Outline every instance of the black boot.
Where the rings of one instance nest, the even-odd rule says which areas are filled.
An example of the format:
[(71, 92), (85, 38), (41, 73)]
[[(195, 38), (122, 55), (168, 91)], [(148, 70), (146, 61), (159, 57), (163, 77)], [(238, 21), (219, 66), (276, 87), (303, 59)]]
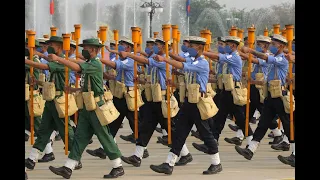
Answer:
[(48, 162), (55, 160), (55, 157), (53, 153), (54, 152), (50, 152), (52, 153), (46, 154), (40, 159), (38, 159), (38, 161), (39, 163)]
[(237, 132), (237, 130), (241, 129), (236, 125), (228, 124), (228, 126), (232, 131)]
[(274, 135), (272, 131), (268, 134), (269, 139), (270, 138), (274, 138)]
[(253, 156), (253, 152), (247, 148), (244, 148), (244, 149), (239, 146), (235, 146), (235, 148), (237, 152), (248, 160), (251, 160)]
[(208, 154), (208, 147), (204, 144), (202, 144), (192, 143), (193, 147), (199, 151), (203, 152), (207, 154)]
[(141, 159), (135, 155), (131, 155), (133, 156), (127, 157), (121, 156), (121, 160), (128, 164), (131, 164), (136, 167), (140, 167), (141, 163)]
[(120, 138), (124, 140), (125, 141), (131, 142), (132, 143), (136, 143), (136, 141), (134, 137), (133, 133), (127, 136), (121, 135), (120, 134)]
[(93, 150), (87, 149), (86, 152), (91, 155), (97, 157), (101, 158), (102, 159), (106, 159), (106, 154), (102, 148), (100, 146), (100, 148)]
[(103, 178), (107, 179), (112, 178), (116, 178), (120, 176), (123, 176), (125, 174), (124, 171), (123, 167), (121, 165), (120, 167), (114, 168), (113, 168), (109, 174), (105, 175), (104, 176)]
[(290, 144), (287, 143), (283, 141), (281, 143), (277, 144), (275, 144), (271, 145), (271, 148), (276, 150), (289, 151), (290, 149)]
[(147, 149), (145, 149), (143, 155), (142, 159), (143, 158), (145, 158), (149, 157), (149, 154)]
[(29, 135), (25, 133), (25, 141), (28, 141), (29, 139)]
[(123, 122), (120, 126), (120, 128), (123, 128)]
[(282, 163), (289, 165), (293, 167), (295, 167), (295, 155), (293, 155), (293, 152), (290, 156), (286, 157), (279, 155), (278, 158)]
[(162, 129), (157, 127), (155, 129), (157, 132), (162, 134)]
[(193, 136), (198, 139), (202, 140), (200, 136), (200, 133), (197, 131), (191, 130), (191, 136)]
[(91, 140), (90, 138), (89, 144), (92, 144), (93, 142), (92, 138)]
[(163, 164), (156, 166), (158, 165), (150, 165), (150, 168), (154, 171), (158, 173), (162, 173), (166, 174), (171, 175), (173, 170), (173, 166), (171, 166), (167, 163), (163, 163)]
[(59, 134), (55, 136), (55, 141), (59, 141), (62, 140), (61, 136)]
[(236, 145), (241, 146), (243, 140), (242, 140), (237, 137), (232, 137), (234, 138), (225, 138), (224, 140), (229, 143), (231, 144), (235, 144)]
[(209, 170), (203, 171), (203, 173), (204, 175), (215, 174), (222, 171), (222, 165), (221, 164), (215, 165), (211, 164), (209, 168), (207, 169)]
[(281, 136), (275, 136), (272, 142), (269, 142), (269, 144), (278, 144), (283, 141), (283, 135), (279, 135)]
[(178, 162), (175, 163), (176, 166), (183, 166), (187, 164), (193, 160), (193, 158), (191, 154), (189, 153), (185, 156), (181, 156)]
[(49, 168), (54, 174), (64, 177), (66, 179), (70, 179), (70, 178), (72, 174), (72, 170), (69, 168), (64, 166), (57, 168), (56, 168), (52, 166), (49, 167)]
[(25, 160), (25, 167), (31, 170), (33, 170), (35, 166), (36, 163), (32, 160), (28, 158), (26, 159)]
[(75, 166), (74, 170), (78, 170), (82, 168), (82, 164), (80, 160), (76, 166)]
[(256, 120), (257, 121), (255, 117), (252, 117), (250, 120), (251, 125), (252, 124), (256, 124)]

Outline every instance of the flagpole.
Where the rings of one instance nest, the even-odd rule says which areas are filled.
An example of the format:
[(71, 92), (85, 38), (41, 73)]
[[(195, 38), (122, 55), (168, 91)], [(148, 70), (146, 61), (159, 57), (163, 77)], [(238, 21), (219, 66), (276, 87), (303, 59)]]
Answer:
[(188, 33), (187, 33), (189, 37), (189, 14), (187, 17), (188, 29), (187, 27)]

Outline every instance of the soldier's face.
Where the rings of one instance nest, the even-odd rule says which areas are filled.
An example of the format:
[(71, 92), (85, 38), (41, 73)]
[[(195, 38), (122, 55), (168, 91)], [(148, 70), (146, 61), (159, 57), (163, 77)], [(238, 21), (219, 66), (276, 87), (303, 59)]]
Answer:
[(221, 41), (218, 41), (218, 46), (225, 47), (225, 43)]
[(42, 44), (40, 44), (41, 48), (41, 53), (46, 52), (48, 48), (49, 45), (47, 44), (40, 43)]
[(266, 48), (266, 51), (269, 47), (269, 44), (265, 42), (257, 41), (257, 46), (261, 47), (264, 51)]
[(54, 49), (56, 53), (60, 51), (61, 49), (62, 51), (62, 43), (52, 42), (50, 42), (49, 45), (50, 46)]
[(165, 45), (161, 43), (157, 42), (156, 41), (156, 45), (158, 48), (160, 53), (164, 53), (164, 51)]
[(185, 41), (184, 40), (183, 45), (185, 45), (186, 47), (190, 47), (190, 43)]
[(154, 44), (155, 43), (147, 43), (146, 46), (148, 48), (152, 49), (152, 48)]
[(111, 44), (113, 45), (110, 45), (110, 49), (115, 49), (115, 45)]
[(271, 45), (276, 47), (278, 49), (283, 49), (284, 47), (284, 45), (276, 41), (272, 41), (271, 44)]

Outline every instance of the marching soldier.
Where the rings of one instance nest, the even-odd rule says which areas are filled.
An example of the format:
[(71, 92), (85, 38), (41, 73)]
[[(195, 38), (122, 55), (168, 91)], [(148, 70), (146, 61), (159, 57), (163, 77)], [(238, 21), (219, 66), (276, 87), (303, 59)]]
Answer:
[[(173, 135), (173, 140), (172, 147), (169, 153), (166, 162), (158, 166), (154, 165), (150, 165), (150, 168), (154, 171), (160, 173), (168, 174), (172, 174), (173, 168), (179, 155), (183, 148), (186, 139), (193, 125), (195, 124), (200, 133), (203, 138), (205, 143), (208, 147), (208, 150), (211, 157), (211, 164), (207, 171), (203, 171), (203, 174), (215, 174), (222, 171), (222, 167), (220, 161), (217, 143), (214, 139), (207, 120), (201, 120), (200, 113), (196, 103), (189, 103), (188, 100), (191, 97), (185, 98), (185, 100), (182, 107), (179, 118), (176, 123), (176, 131)], [(209, 65), (207, 61), (202, 54), (206, 40), (207, 39), (199, 37), (193, 36), (189, 37), (190, 44), (190, 48), (188, 48), (189, 56), (195, 58), (191, 64), (186, 62), (182, 63), (174, 60), (170, 60), (159, 55), (154, 58), (160, 62), (164, 62), (168, 63), (174, 67), (179, 69), (183, 69), (191, 74), (196, 74), (189, 79), (188, 84), (192, 82), (196, 82), (200, 87), (200, 91), (201, 97), (204, 97), (207, 91), (206, 87), (208, 82), (209, 76)]]
[[(290, 137), (290, 124), (289, 115), (285, 112), (283, 102), (280, 96), (286, 95), (287, 92), (284, 87), (286, 81), (286, 77), (288, 70), (288, 62), (283, 52), (283, 50), (287, 44), (287, 40), (282, 36), (274, 33), (271, 44), (270, 50), (273, 55), (266, 55), (265, 53), (261, 53), (247, 47), (243, 47), (242, 50), (245, 53), (250, 53), (259, 58), (265, 60), (269, 64), (271, 64), (271, 69), (267, 79), (268, 87), (268, 95), (264, 102), (264, 106), (261, 119), (256, 130), (255, 130), (252, 141), (248, 143), (248, 147), (244, 149), (238, 146), (235, 147), (236, 151), (250, 161), (259, 146), (259, 143), (264, 136), (268, 129), (270, 124), (275, 116), (278, 115), (283, 125), (284, 130), (287, 137)], [(293, 153), (288, 157), (278, 156), (279, 160), (284, 163), (295, 167), (295, 145), (294, 140), (290, 142), (292, 147)], [(282, 95), (274, 91), (275, 88), (282, 90)], [(275, 84), (279, 81), (280, 79), (280, 84)]]
[[(145, 147), (147, 146), (152, 135), (158, 123), (160, 123), (162, 127), (165, 127), (167, 131), (167, 124), (166, 120), (163, 116), (161, 106), (161, 102), (150, 102), (151, 106), (149, 111), (142, 111), (144, 118), (141, 125), (141, 129), (139, 131), (139, 136), (137, 140), (135, 154), (129, 157), (121, 157), (122, 160), (127, 163), (138, 167), (141, 165), (141, 161)], [(122, 58), (128, 57), (138, 62), (138, 63), (147, 64), (149, 69), (151, 67), (151, 84), (160, 83), (161, 92), (165, 92), (167, 88), (166, 83), (166, 63), (162, 62), (158, 62), (151, 58), (146, 58), (142, 56), (139, 56), (123, 51), (119, 53)], [(154, 48), (154, 52), (158, 51), (158, 55), (164, 56), (165, 47), (165, 43), (162, 38), (156, 38), (155, 42), (156, 46)], [(161, 93), (163, 97), (165, 93)]]
[[(40, 152), (43, 152), (50, 139), (50, 137), (55, 128), (61, 133), (64, 142), (65, 128), (65, 119), (59, 117), (55, 104), (54, 100), (48, 101), (48, 99), (45, 103), (44, 111), (42, 117), (42, 121), (39, 129), (37, 138), (28, 158), (25, 161), (25, 165), (28, 169), (33, 170), (40, 154)], [(32, 66), (37, 69), (46, 70), (50, 70), (50, 77), (49, 81), (54, 83), (56, 91), (55, 99), (59, 97), (63, 94), (65, 74), (63, 65), (56, 62), (50, 62), (47, 64), (45, 64), (38, 62), (31, 61), (27, 59), (25, 61), (26, 65)], [(63, 42), (62, 37), (55, 36), (51, 36), (47, 43), (52, 47), (57, 55), (64, 58), (62, 51), (62, 44)], [(74, 133), (71, 127), (70, 123), (68, 123), (69, 137), (69, 147), (72, 147), (72, 142)], [(47, 162), (55, 159), (53, 152), (45, 155), (43, 159)], [(30, 83), (36, 85), (36, 83), (40, 84), (42, 83), (33, 79)], [(79, 163), (76, 169), (79, 169), (83, 166)]]
[[(25, 141), (27, 141), (29, 140), (30, 130), (30, 117), (28, 105), (29, 101), (27, 101), (29, 100), (25, 101)], [(38, 117), (34, 117), (34, 124), (35, 138), (38, 134), (38, 132), (41, 122), (41, 116), (36, 116)], [(25, 67), (25, 80), (27, 84), (30, 84), (30, 66), (26, 64)], [(28, 43), (28, 39), (26, 39), (25, 46), (25, 58), (28, 59), (30, 55), (29, 54)], [(34, 76), (37, 80), (39, 77), (40, 71), (39, 69), (35, 69), (34, 72)], [(36, 95), (39, 95), (39, 90), (37, 85), (35, 85), (34, 88), (34, 92), (32, 92)], [(33, 61), (39, 63), (40, 63), (39, 57), (36, 55), (33, 56)], [(39, 45), (39, 41), (36, 40), (35, 44), (36, 48), (42, 47)]]
[[(134, 75), (134, 61), (130, 58), (124, 58), (123, 60), (121, 57), (119, 61), (114, 61), (102, 59), (101, 62), (114, 69), (117, 71), (116, 81), (124, 83), (126, 90), (125, 94), (129, 93), (133, 93), (134, 87), (133, 77)], [(120, 115), (117, 119), (108, 125), (110, 129), (112, 137), (115, 137), (121, 125), (121, 124), (125, 117), (128, 119), (131, 129), (134, 133), (134, 111), (128, 109), (128, 105), (125, 97), (122, 94), (122, 98), (116, 96), (119, 96), (114, 93), (113, 102), (117, 110), (119, 111)], [(134, 45), (132, 41), (126, 38), (122, 38), (120, 41), (119, 52), (125, 51), (131, 53), (133, 49), (133, 45)], [(97, 156), (103, 159), (106, 159), (106, 154), (101, 146), (100, 148), (93, 150), (86, 150), (86, 152), (93, 156)], [(144, 149), (144, 158), (149, 156), (148, 151)]]
[[(95, 111), (88, 111), (84, 105), (82, 109), (79, 110), (79, 119), (76, 133), (70, 149), (70, 153), (64, 166), (57, 168), (50, 166), (49, 169), (54, 173), (68, 179), (72, 176), (72, 172), (80, 161), (83, 151), (87, 146), (94, 133), (97, 136), (107, 155), (112, 162), (113, 168), (110, 173), (104, 176), (104, 178), (116, 178), (125, 174), (120, 159), (121, 154), (111, 134), (108, 126), (102, 126), (98, 119)], [(103, 96), (104, 92), (103, 85), (103, 71), (101, 62), (97, 56), (100, 47), (105, 45), (100, 44), (98, 39), (84, 39), (82, 44), (78, 45), (83, 47), (82, 56), (89, 61), (79, 63), (79, 64), (66, 60), (55, 55), (49, 55), (49, 58), (67, 66), (72, 70), (80, 73), (84, 76), (82, 82), (82, 92), (88, 92), (90, 87), (94, 94), (95, 99), (97, 106), (101, 106), (105, 104)], [(72, 89), (67, 89), (67, 91), (72, 91)]]
[[(263, 94), (263, 84), (268, 76), (269, 70), (269, 64), (267, 64), (264, 60), (257, 58), (252, 58), (252, 62), (254, 63), (253, 71), (251, 74), (250, 100), (249, 117), (249, 119), (252, 119), (255, 112), (257, 109), (260, 113), (262, 113), (263, 103), (262, 104), (260, 98), (260, 93)], [(257, 42), (256, 51), (270, 55), (268, 51), (270, 42), (271, 42), (271, 38), (266, 36), (258, 36), (257, 38)], [(235, 144), (238, 142), (242, 141), (244, 137), (243, 133), (241, 129), (238, 129), (237, 134), (237, 137), (229, 138), (225, 138), (225, 141), (229, 143), (237, 145), (242, 145), (240, 144)], [(270, 127), (270, 129), (274, 129), (278, 130), (276, 132), (281, 134), (281, 132), (276, 128), (278, 127), (277, 123), (273, 123)], [(248, 60), (248, 54), (246, 54), (239, 52), (241, 57), (245, 60)], [(260, 77), (262, 72), (264, 80), (260, 79), (256, 79), (256, 75), (260, 75)], [(259, 89), (256, 88), (259, 87)]]
[[(242, 61), (237, 50), (237, 48), (240, 42), (240, 38), (233, 36), (226, 36), (225, 39), (226, 44), (225, 47), (225, 54), (216, 53), (210, 52), (204, 52), (203, 54), (214, 60), (224, 64), (223, 72), (223, 76), (229, 74), (230, 79), (230, 83), (234, 83), (234, 86), (230, 85), (231, 87), (226, 90), (226, 82), (223, 83), (223, 88), (221, 92), (220, 106), (217, 115), (213, 117), (216, 122), (215, 123), (216, 128), (214, 129), (218, 132), (212, 132), (217, 134), (216, 140), (218, 141), (219, 135), (223, 129), (225, 124), (226, 119), (229, 113), (233, 114), (235, 117), (237, 126), (239, 126), (244, 133), (245, 129), (245, 106), (242, 106), (234, 104), (234, 98), (231, 92), (232, 87), (241, 89), (241, 83), (240, 83), (242, 75)], [(247, 140), (250, 141), (253, 133), (251, 128), (249, 125), (249, 130)], [(195, 146), (194, 147), (199, 150), (202, 150), (201, 147)], [(243, 142), (238, 140), (237, 144), (241, 144)]]

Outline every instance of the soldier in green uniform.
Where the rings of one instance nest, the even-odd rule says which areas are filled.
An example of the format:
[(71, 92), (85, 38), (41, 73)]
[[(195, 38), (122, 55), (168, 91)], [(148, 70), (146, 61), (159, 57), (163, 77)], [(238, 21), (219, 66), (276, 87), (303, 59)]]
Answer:
[[(94, 134), (97, 136), (105, 151), (109, 159), (112, 161), (113, 167), (112, 171), (103, 177), (106, 178), (116, 178), (125, 174), (121, 162), (121, 153), (111, 134), (108, 126), (102, 126), (94, 110), (88, 111), (84, 105), (82, 109), (79, 110), (79, 118), (77, 128), (68, 158), (65, 165), (57, 168), (50, 166), (49, 169), (54, 173), (68, 179), (71, 177), (73, 170), (81, 158), (83, 152), (93, 135)], [(83, 47), (82, 56), (88, 61), (83, 61), (76, 63), (66, 60), (55, 55), (49, 55), (50, 59), (58, 62), (67, 66), (72, 70), (76, 72), (81, 73), (83, 78), (81, 82), (82, 92), (89, 92), (89, 81), (91, 86), (91, 89), (94, 93), (95, 100), (97, 104), (98, 108), (105, 104), (103, 96), (104, 95), (103, 82), (103, 67), (101, 62), (97, 55), (101, 46), (102, 48), (104, 45), (100, 44), (98, 39), (92, 39), (84, 39), (82, 44), (78, 45)], [(66, 91), (73, 91), (78, 89), (68, 87)]]
[[(43, 152), (50, 139), (52, 133), (56, 128), (60, 133), (64, 142), (65, 128), (65, 119), (59, 117), (55, 104), (54, 100), (50, 101), (46, 101), (42, 117), (42, 121), (39, 129), (37, 138), (28, 158), (25, 161), (25, 166), (29, 169), (33, 170), (38, 159), (40, 152)], [(57, 62), (49, 62), (48, 64), (44, 64), (39, 62), (36, 62), (26, 59), (25, 62), (28, 65), (33, 67), (37, 69), (46, 70), (50, 70), (50, 77), (49, 81), (54, 82), (56, 90), (56, 99), (62, 95), (64, 88), (65, 77), (64, 66)], [(57, 55), (64, 57), (62, 50), (62, 44), (63, 42), (62, 37), (52, 36), (47, 42), (54, 50)], [(71, 149), (74, 133), (72, 128), (69, 122), (68, 126), (69, 130), (69, 146)], [(54, 160), (54, 155), (55, 154), (51, 153), (47, 155), (46, 159)], [(31, 78), (30, 84), (41, 84), (41, 82)], [(82, 167), (81, 163), (79, 163), (78, 168)]]
[[(29, 101), (25, 101), (25, 141), (28, 141), (30, 133), (30, 117), (28, 105)], [(39, 115), (38, 117), (34, 117), (34, 124), (35, 138), (38, 134), (38, 130), (41, 122), (41, 118)], [(27, 84), (30, 84), (29, 79), (30, 81), (30, 67), (29, 65), (25, 65), (25, 80)], [(28, 46), (28, 39), (26, 39), (25, 46), (25, 59), (26, 59), (30, 58)], [(34, 69), (34, 76), (37, 80), (39, 78), (40, 70), (36, 69)], [(39, 95), (39, 88), (36, 84), (34, 87), (34, 95)], [(36, 62), (40, 63), (39, 57), (36, 55), (33, 56), (33, 61)], [(41, 47), (39, 44), (39, 43), (36, 39), (35, 44), (36, 48)]]

